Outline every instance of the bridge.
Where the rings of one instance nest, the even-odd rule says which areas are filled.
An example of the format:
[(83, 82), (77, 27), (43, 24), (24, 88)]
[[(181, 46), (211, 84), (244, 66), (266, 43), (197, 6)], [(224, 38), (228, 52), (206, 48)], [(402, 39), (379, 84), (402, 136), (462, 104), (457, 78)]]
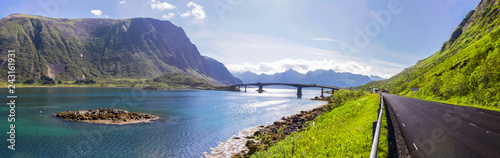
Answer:
[(243, 86), (245, 87), (244, 92), (248, 91), (247, 90), (247, 86), (258, 86), (258, 93), (263, 93), (263, 87), (265, 86), (278, 85), (282, 85), (296, 87), (297, 89), (297, 96), (298, 98), (302, 98), (302, 88), (309, 87), (317, 87), (321, 88), (321, 97), (324, 97), (323, 92), (324, 94), (324, 88), (331, 89), (333, 94), (333, 92), (340, 89), (339, 87), (329, 86), (320, 85), (312, 84), (306, 84), (288, 83), (262, 83), (258, 82), (256, 83), (242, 84), (230, 85), (231, 89), (236, 89), (237, 86), (241, 91), (241, 86)]

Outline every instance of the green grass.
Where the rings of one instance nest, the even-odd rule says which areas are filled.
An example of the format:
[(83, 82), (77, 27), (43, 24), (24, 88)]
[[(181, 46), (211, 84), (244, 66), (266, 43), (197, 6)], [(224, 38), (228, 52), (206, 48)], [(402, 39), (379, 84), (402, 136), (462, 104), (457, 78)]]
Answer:
[(442, 100), (441, 98), (433, 96), (428, 96), (422, 95), (417, 92), (415, 96), (413, 93), (414, 92), (412, 92), (404, 95), (402, 96), (408, 97), (425, 100), (430, 101), (438, 102), (442, 103), (449, 104), (464, 106), (473, 107), (483, 109), (500, 112), (500, 108), (499, 107), (487, 106), (469, 103), (470, 102), (463, 102), (461, 97), (454, 97), (450, 99), (446, 100)]
[(145, 82), (147, 86), (146, 88), (153, 89), (176, 88), (197, 87), (213, 87), (209, 82), (205, 80), (191, 75), (179, 73), (169, 73), (171, 74), (167, 74), (160, 76), (159, 76), (153, 79), (147, 80)]
[[(97, 83), (93, 84), (75, 84), (75, 80), (66, 81), (62, 81), (62, 84), (43, 84), (39, 81), (37, 81), (33, 84), (16, 83), (16, 87), (129, 87), (142, 88), (146, 87), (164, 89), (174, 88), (178, 88), (203, 87), (213, 87), (210, 83), (202, 79), (187, 74), (175, 73), (167, 74), (151, 79), (137, 79), (121, 78), (117, 78), (97, 79)], [(3, 81), (5, 82), (0, 82), (0, 87), (4, 87), (4, 88), (8, 86), (8, 81)], [(139, 84), (142, 80), (143, 84)]]
[[(75, 84), (76, 80), (60, 81), (63, 83), (59, 84), (41, 84), (40, 81), (36, 81), (35, 83), (31, 84), (15, 83), (17, 89), (18, 88), (39, 87), (135, 87), (140, 88), (145, 86), (144, 84), (140, 84), (140, 81), (146, 81), (146, 79), (111, 79), (107, 78), (109, 79), (98, 79), (96, 84)], [(7, 87), (9, 83), (6, 81), (0, 81), (0, 88), (7, 88)]]
[[(379, 94), (371, 94), (367, 95), (366, 94), (356, 99), (341, 103), (339, 107), (333, 108), (330, 112), (326, 112), (319, 116), (314, 123), (315, 125), (302, 132), (293, 134), (287, 137), (274, 146), (265, 151), (256, 153), (251, 157), (369, 157), (372, 143), (372, 122), (377, 120), (377, 109), (379, 108), (380, 98)], [(380, 138), (380, 142), (378, 152), (378, 157), (388, 157), (387, 124), (383, 116), (383, 123)]]
[[(96, 79), (96, 83), (92, 84), (75, 84), (76, 80), (63, 81), (59, 84), (43, 84), (38, 80), (31, 84), (15, 83), (16, 88), (41, 87), (126, 87), (135, 88), (158, 89), (196, 89), (219, 90), (225, 90), (234, 91), (228, 86), (214, 86), (209, 82), (201, 78), (187, 74), (177, 73), (169, 73), (171, 74), (166, 74), (150, 79), (142, 79), (120, 78), (112, 78)], [(0, 88), (7, 88), (9, 82), (5, 81), (0, 81)], [(143, 84), (140, 83), (143, 82)]]

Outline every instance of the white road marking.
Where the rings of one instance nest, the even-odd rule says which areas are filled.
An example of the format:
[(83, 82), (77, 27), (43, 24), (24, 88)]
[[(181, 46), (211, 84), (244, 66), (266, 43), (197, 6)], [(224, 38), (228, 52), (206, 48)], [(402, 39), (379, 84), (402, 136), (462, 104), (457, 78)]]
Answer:
[(397, 116), (400, 116), (398, 113)]
[(416, 146), (414, 142), (413, 144), (416, 150), (418, 150), (417, 146)]
[(481, 111), (479, 113), (483, 114), (485, 113)]
[(406, 124), (402, 123), (403, 127), (405, 127), (405, 125)]
[(436, 111), (436, 109), (432, 109), (435, 111)]
[(451, 117), (451, 115), (449, 114), (446, 115), (449, 117)]
[(471, 125), (476, 127), (478, 126), (472, 123), (468, 123)]

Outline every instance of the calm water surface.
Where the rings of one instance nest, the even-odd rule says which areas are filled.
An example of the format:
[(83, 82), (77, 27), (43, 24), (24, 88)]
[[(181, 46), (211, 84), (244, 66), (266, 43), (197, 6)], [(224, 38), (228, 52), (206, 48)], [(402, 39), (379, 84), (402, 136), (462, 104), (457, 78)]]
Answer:
[[(263, 124), (270, 124), (284, 116), (293, 114), (319, 106), (326, 103), (306, 99), (319, 95), (320, 89), (307, 89), (303, 91), (305, 100), (296, 98), (296, 89), (268, 89), (262, 94), (255, 93), (255, 89), (249, 89), (249, 93), (237, 92), (186, 90), (176, 90), (154, 91), (124, 88), (23, 88), (16, 91), (18, 98), (16, 102), (16, 150), (12, 151), (7, 148), (8, 135), (4, 133), (10, 129), (7, 120), (10, 108), (6, 106), (6, 89), (0, 89), (0, 96), (3, 103), (0, 107), (0, 141), (0, 157), (165, 157), (202, 157), (204, 152), (209, 152), (211, 147), (216, 147), (219, 141), (224, 141), (238, 133), (242, 129)], [(146, 123), (127, 125), (113, 125), (93, 124), (67, 121), (53, 117), (55, 113), (71, 110), (84, 110), (104, 107), (124, 109), (130, 111), (148, 113), (160, 116), (162, 118), (153, 123)]]

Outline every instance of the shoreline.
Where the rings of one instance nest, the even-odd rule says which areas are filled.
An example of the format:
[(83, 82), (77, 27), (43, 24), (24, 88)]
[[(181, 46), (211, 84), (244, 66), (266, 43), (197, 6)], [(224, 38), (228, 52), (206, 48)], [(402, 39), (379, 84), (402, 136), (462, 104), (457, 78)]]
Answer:
[[(214, 89), (203, 87), (188, 87), (190, 86), (184, 87), (177, 87), (167, 88), (151, 89), (144, 87), (137, 87), (117, 86), (97, 86), (99, 85), (93, 86), (83, 86), (79, 85), (69, 86), (45, 86), (39, 85), (33, 86), (29, 86), (21, 85), (23, 86), (18, 86), (15, 88), (131, 88), (135, 89), (152, 90), (156, 91), (159, 90), (196, 90), (223, 91), (233, 91), (231, 90), (224, 90)], [(9, 88), (6, 86), (0, 86), (0, 88)]]
[[(61, 86), (57, 85), (53, 86), (35, 85), (31, 86), (21, 85), (17, 85), (16, 88), (87, 88), (85, 87), (92, 88), (141, 88), (142, 90), (142, 87), (135, 87), (117, 86), (95, 86), (73, 85), (63, 85)], [(6, 86), (0, 86), (0, 88), (9, 88)]]
[[(136, 89), (153, 90), (151, 89), (144, 89), (144, 87), (134, 87), (116, 86), (21, 86), (15, 88), (129, 88)], [(157, 90), (206, 90), (208, 89), (196, 88), (164, 88), (160, 89)], [(0, 87), (1, 88), (9, 88), (7, 87)]]
[[(238, 135), (229, 139), (225, 141), (219, 142), (218, 146), (210, 149), (210, 153), (206, 152), (202, 152), (205, 157), (225, 157), (229, 158), (236, 157), (249, 157), (253, 154), (258, 150), (264, 150), (273, 145), (281, 140), (285, 139), (288, 135), (305, 130), (309, 126), (314, 126), (314, 121), (316, 117), (323, 113), (323, 109), (327, 104), (305, 111), (301, 111), (300, 113), (282, 117), (280, 120), (276, 121), (272, 124), (268, 124), (246, 128), (238, 132)], [(265, 135), (264, 143), (261, 138), (257, 138), (262, 136)], [(309, 123), (308, 121), (313, 121), (313, 123)]]
[[(130, 120), (126, 122), (114, 122), (110, 120), (79, 120), (75, 122), (80, 122), (94, 124), (101, 124), (118, 125), (134, 124), (145, 123), (153, 123), (154, 121), (159, 119), (158, 117), (157, 119), (143, 120)], [(62, 118), (60, 118), (67, 121), (71, 121), (73, 120), (69, 120)]]

